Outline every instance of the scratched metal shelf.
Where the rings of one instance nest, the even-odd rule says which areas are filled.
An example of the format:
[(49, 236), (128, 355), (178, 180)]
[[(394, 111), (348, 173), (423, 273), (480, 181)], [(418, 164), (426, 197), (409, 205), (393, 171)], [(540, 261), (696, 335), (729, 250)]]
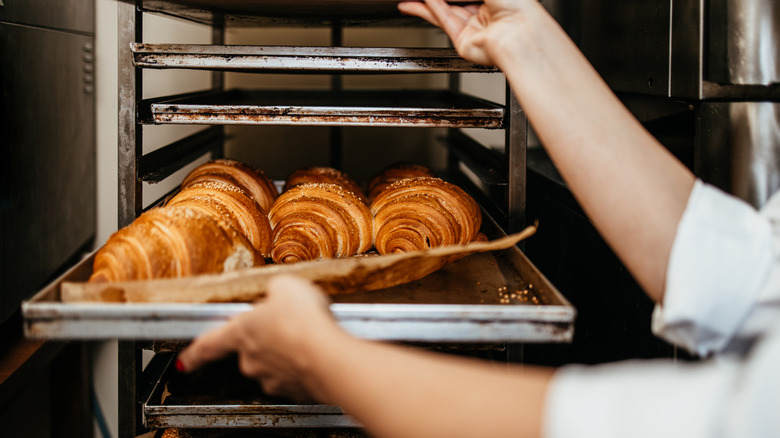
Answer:
[(506, 110), (503, 106), (486, 100), (463, 94), (440, 90), (396, 90), (341, 91), (232, 90), (224, 92), (208, 92), (143, 100), (140, 105), (140, 121), (146, 124), (209, 124), (339, 126), (432, 127), (502, 129), (505, 125)]
[(483, 66), (466, 61), (450, 48), (386, 48), (364, 47), (301, 47), (279, 46), (215, 45), (132, 43), (131, 48), (134, 66), (141, 68), (166, 69), (200, 69), (248, 72), (365, 73), (419, 73), (464, 72), (497, 72), (496, 68)]
[(161, 354), (164, 372), (160, 374), (142, 408), (144, 426), (153, 429), (175, 428), (184, 429), (223, 428), (287, 428), (352, 428), (359, 427), (358, 423), (336, 406), (313, 403), (300, 403), (264, 394), (258, 383), (243, 376), (239, 372), (235, 357), (209, 364), (192, 374), (177, 373), (171, 363), (176, 355)]
[[(471, 255), (449, 265), (417, 281), (381, 290), (334, 296), (330, 308), (338, 322), (350, 333), (368, 339), (433, 343), (473, 343), (528, 342), (549, 343), (572, 342), (576, 310), (538, 270), (519, 249), (514, 247), (506, 250)], [(22, 305), (25, 333), (28, 338), (84, 340), (118, 339), (133, 340), (188, 340), (227, 321), (231, 316), (252, 309), (249, 303), (170, 304), (150, 303), (62, 303), (58, 287), (65, 281), (85, 281), (91, 273), (92, 257), (85, 259)], [(503, 235), (498, 226), (487, 216), (482, 231), (492, 239)]]
[[(223, 25), (227, 27), (236, 27), (280, 25), (286, 26), (293, 25), (310, 26), (329, 25), (335, 23), (348, 26), (383, 25), (427, 26), (426, 22), (417, 18), (404, 16), (397, 9), (398, 0), (142, 0), (121, 0), (134, 5), (141, 11), (211, 25)], [(450, 3), (471, 4), (481, 2), (469, 0), (449, 0)]]

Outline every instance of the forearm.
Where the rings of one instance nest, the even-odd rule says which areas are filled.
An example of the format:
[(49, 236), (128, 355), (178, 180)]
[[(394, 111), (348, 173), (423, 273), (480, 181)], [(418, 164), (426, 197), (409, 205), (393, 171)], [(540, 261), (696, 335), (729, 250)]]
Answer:
[(535, 131), (575, 196), (602, 235), (650, 296), (658, 302), (662, 299), (668, 258), (677, 227), (694, 182), (694, 176), (649, 134), (620, 102), (551, 16), (537, 2), (525, 9), (522, 22), (511, 35), (504, 34), (491, 45), (492, 57), (503, 71)]
[(445, 436), (449, 437), (504, 436), (516, 438), (538, 436), (546, 387), (553, 371), (526, 367), (521, 372), (504, 364), (499, 366), (466, 359), (366, 341), (345, 336), (327, 344), (317, 347), (308, 384), (319, 400), (338, 405), (364, 425), (371, 434), (376, 436), (405, 438)]

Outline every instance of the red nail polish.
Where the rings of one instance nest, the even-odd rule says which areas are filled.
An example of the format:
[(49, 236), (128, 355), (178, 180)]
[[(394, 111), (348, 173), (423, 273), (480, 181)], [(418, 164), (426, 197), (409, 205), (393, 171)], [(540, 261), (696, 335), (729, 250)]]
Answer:
[(176, 370), (179, 372), (184, 372), (184, 367), (183, 362), (179, 359), (177, 359), (175, 363)]

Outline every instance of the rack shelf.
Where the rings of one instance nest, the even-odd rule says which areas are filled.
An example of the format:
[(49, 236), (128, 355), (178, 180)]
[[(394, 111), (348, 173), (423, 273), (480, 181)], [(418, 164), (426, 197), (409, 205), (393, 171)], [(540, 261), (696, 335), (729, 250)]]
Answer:
[(497, 72), (496, 68), (483, 66), (466, 61), (450, 48), (393, 48), (317, 46), (313, 47), (220, 45), (154, 44), (133, 43), (131, 47), (134, 65), (140, 68), (153, 68), (157, 69), (172, 68), (218, 70), (248, 72), (303, 73), (420, 73), (465, 72)]
[[(342, 31), (347, 26), (431, 27), (422, 20), (401, 15), (394, 0), (119, 0), (119, 187), (118, 214), (120, 227), (130, 224), (143, 210), (142, 182), (159, 182), (204, 152), (220, 157), (226, 137), (223, 125), (269, 125), (330, 126), (330, 137), (322, 140), (331, 148), (331, 161), (338, 163), (342, 127), (361, 126), (424, 127), (447, 128), (447, 136), (457, 140), (458, 128), (504, 129), (506, 149), (501, 159), (479, 151), (480, 145), (458, 143), (450, 151), (447, 171), (466, 164), (501, 193), (492, 193), (500, 216), (487, 226), (499, 235), (520, 231), (525, 225), (525, 153), (528, 129), (525, 116), (509, 90), (505, 106), (467, 95), (460, 90), (458, 73), (493, 73), (497, 70), (464, 61), (451, 48), (341, 47)], [(330, 309), (345, 329), (360, 337), (402, 342), (443, 343), (571, 342), (575, 311), (541, 275), (518, 248), (491, 254), (479, 254), (466, 258), (419, 281), (383, 291), (337, 297)], [(149, 398), (149, 385), (159, 376), (143, 370), (141, 352), (147, 339), (187, 340), (248, 308), (249, 304), (234, 303), (148, 308), (133, 305), (119, 306), (65, 307), (57, 301), (56, 289), (50, 289), (26, 309), (40, 317), (27, 328), (44, 336), (80, 336), (95, 333), (119, 338), (119, 426), (122, 437), (135, 437), (146, 428), (178, 427), (273, 427), (286, 420), (288, 429), (315, 426), (351, 427), (350, 419), (331, 407), (266, 404), (232, 405), (219, 400), (205, 404)], [(268, 27), (280, 25), (330, 28), (331, 46), (303, 47), (225, 45), (225, 30), (232, 27)], [(149, 44), (143, 40), (143, 17), (147, 12), (201, 23), (211, 28), (213, 44)], [(143, 71), (152, 69), (212, 71), (212, 88), (205, 92), (143, 99)], [(224, 72), (261, 74), (332, 75), (330, 90), (225, 90)], [(344, 90), (342, 75), (414, 74), (447, 73), (450, 85), (444, 90)], [(149, 153), (144, 153), (143, 125), (209, 125), (208, 129)], [(520, 290), (533, 283), (536, 303), (497, 302), (502, 287)], [(72, 275), (86, 275), (89, 271), (80, 266)], [(295, 415), (275, 415), (271, 410)]]
[(139, 106), (140, 122), (148, 124), (238, 124), (261, 125), (374, 126), (402, 126), (463, 128), (474, 127), (495, 129), (504, 128), (505, 111), (504, 107), (479, 98), (446, 91), (416, 90), (392, 91), (369, 90), (353, 91), (291, 91), (277, 90), (259, 91), (233, 90), (228, 92), (202, 93), (180, 97), (168, 97), (142, 101)]

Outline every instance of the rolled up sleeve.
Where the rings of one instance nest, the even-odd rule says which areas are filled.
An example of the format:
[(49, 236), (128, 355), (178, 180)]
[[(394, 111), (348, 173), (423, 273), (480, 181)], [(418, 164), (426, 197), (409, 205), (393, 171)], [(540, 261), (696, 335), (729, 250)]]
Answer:
[(652, 332), (668, 341), (702, 357), (724, 350), (743, 324), (754, 306), (770, 274), (774, 261), (774, 249), (771, 223), (751, 206), (697, 180), (680, 223), (670, 257), (663, 304), (657, 306), (653, 314)]

